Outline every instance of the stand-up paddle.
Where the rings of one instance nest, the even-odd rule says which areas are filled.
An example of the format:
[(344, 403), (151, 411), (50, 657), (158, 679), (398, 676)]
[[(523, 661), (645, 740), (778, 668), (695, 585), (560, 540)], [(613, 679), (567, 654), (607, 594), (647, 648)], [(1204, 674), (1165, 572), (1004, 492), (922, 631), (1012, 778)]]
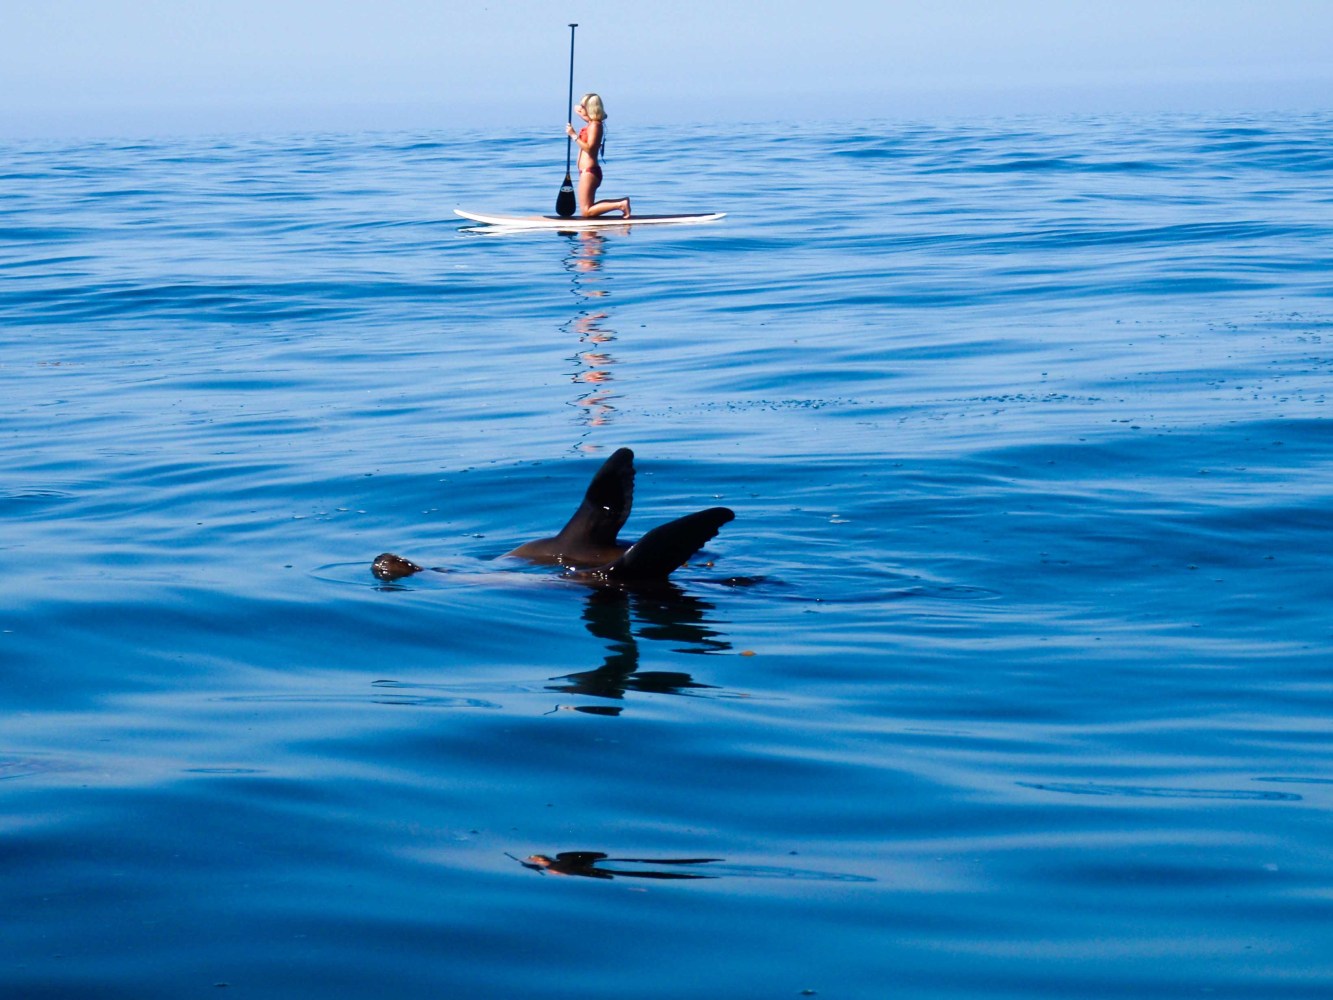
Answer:
[[(574, 215), (577, 207), (575, 194), (571, 178), (571, 157), (572, 141), (567, 136), (567, 156), (566, 173), (556, 199), (555, 208), (556, 214), (562, 218), (569, 218)], [(574, 39), (577, 23), (571, 23), (570, 63), (568, 100), (566, 106), (566, 115), (571, 114), (574, 70)]]

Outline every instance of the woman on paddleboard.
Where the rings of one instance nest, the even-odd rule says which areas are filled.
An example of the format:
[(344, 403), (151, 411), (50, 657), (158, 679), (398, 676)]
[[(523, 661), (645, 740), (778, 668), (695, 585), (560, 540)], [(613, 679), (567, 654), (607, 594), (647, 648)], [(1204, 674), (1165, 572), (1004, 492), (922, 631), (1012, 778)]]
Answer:
[(588, 124), (576, 133), (571, 123), (567, 123), (567, 134), (581, 148), (578, 159), (579, 177), (577, 192), (582, 217), (597, 217), (613, 211), (620, 211), (627, 220), (631, 215), (631, 203), (628, 197), (616, 200), (595, 201), (596, 192), (602, 181), (602, 171), (599, 160), (604, 143), (606, 114), (601, 97), (595, 93), (587, 93), (572, 110)]

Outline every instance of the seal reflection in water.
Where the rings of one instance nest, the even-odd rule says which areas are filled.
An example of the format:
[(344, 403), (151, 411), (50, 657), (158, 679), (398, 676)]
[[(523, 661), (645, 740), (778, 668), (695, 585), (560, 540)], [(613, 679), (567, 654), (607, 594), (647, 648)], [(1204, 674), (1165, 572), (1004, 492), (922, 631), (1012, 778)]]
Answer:
[[(587, 851), (558, 852), (554, 857), (537, 854), (524, 859), (513, 858), (525, 868), (547, 874), (587, 877), (610, 880), (617, 877), (668, 880), (692, 880), (716, 878), (713, 874), (663, 870), (665, 868), (708, 864), (722, 860), (717, 858), (654, 859), (650, 858), (610, 858), (605, 852)], [(608, 864), (627, 865), (652, 865), (652, 869), (606, 867)]]
[[(534, 562), (566, 567), (565, 578), (594, 586), (629, 586), (662, 583), (735, 517), (730, 508), (718, 507), (702, 510), (653, 528), (637, 542), (627, 546), (617, 538), (628, 517), (633, 503), (635, 469), (632, 450), (623, 447), (610, 456), (593, 477), (577, 510), (558, 534), (522, 545), (506, 554)], [(381, 580), (391, 581), (423, 571), (423, 567), (392, 553), (383, 553), (374, 560), (371, 571)]]

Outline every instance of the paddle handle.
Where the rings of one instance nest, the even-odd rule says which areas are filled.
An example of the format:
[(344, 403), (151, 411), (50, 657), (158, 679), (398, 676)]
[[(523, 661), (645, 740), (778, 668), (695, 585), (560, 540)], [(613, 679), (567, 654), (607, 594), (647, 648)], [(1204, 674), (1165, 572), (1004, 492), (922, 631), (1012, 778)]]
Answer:
[[(575, 31), (578, 23), (569, 23), (571, 31), (570, 54), (569, 85), (566, 108), (566, 116), (572, 115), (572, 100), (574, 73)], [(567, 177), (570, 173), (571, 163), (572, 140), (567, 137)]]

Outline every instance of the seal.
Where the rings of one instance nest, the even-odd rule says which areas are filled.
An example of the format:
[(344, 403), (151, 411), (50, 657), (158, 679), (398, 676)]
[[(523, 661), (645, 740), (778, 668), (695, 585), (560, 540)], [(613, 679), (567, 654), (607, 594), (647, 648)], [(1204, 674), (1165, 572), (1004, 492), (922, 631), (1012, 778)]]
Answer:
[[(633, 544), (622, 543), (617, 536), (630, 515), (633, 501), (635, 476), (632, 449), (620, 448), (609, 457), (594, 476), (573, 516), (556, 535), (526, 543), (505, 554), (537, 563), (565, 566), (564, 578), (593, 587), (624, 588), (666, 583), (671, 573), (682, 566), (735, 517), (733, 511), (722, 506), (702, 510), (655, 527)], [(380, 580), (393, 581), (423, 571), (423, 567), (398, 555), (384, 552), (373, 561), (371, 570)]]

